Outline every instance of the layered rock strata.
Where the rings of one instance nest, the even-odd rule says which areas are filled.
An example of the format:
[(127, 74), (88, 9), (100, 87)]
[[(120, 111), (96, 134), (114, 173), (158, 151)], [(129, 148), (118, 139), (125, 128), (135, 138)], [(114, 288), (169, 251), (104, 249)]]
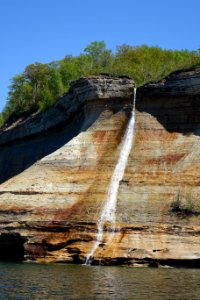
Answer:
[[(80, 263), (91, 249), (97, 237), (97, 222), (105, 199), (111, 176), (117, 161), (123, 136), (131, 113), (134, 82), (126, 78), (93, 77), (76, 82), (72, 87), (69, 94), (65, 95), (54, 108), (41, 115), (36, 115), (20, 121), (3, 130), (0, 137), (0, 164), (1, 168), (0, 203), (0, 221), (1, 233), (9, 240), (24, 240), (24, 258), (39, 261), (56, 261)], [(200, 229), (199, 173), (200, 125), (200, 72), (190, 71), (172, 75), (164, 81), (146, 86), (137, 91), (135, 138), (123, 179), (120, 184), (118, 193), (115, 232), (104, 229), (104, 238), (94, 255), (94, 263), (110, 264), (183, 265), (199, 265), (200, 255), (199, 233)], [(8, 247), (14, 247), (10, 241)]]

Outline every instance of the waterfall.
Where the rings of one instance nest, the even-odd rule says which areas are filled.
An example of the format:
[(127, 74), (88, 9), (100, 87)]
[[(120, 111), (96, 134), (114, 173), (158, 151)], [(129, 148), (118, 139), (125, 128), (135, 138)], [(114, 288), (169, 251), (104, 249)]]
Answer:
[(97, 232), (96, 242), (91, 250), (85, 259), (85, 263), (86, 265), (91, 263), (95, 252), (98, 247), (102, 242), (103, 238), (103, 230), (105, 223), (109, 222), (112, 227), (112, 232), (116, 231), (115, 230), (115, 225), (116, 221), (115, 218), (117, 198), (118, 190), (121, 179), (122, 180), (127, 163), (128, 159), (130, 153), (134, 138), (135, 116), (136, 89), (134, 87), (133, 106), (131, 114), (131, 117), (128, 124), (122, 141), (121, 148), (118, 160), (113, 173), (109, 186), (106, 199), (99, 219), (97, 225), (98, 234)]

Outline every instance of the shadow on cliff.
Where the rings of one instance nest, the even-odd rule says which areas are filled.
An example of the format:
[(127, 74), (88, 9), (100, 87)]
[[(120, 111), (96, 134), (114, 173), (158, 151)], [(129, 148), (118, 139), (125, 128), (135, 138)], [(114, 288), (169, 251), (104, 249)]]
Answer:
[[(70, 121), (64, 124), (61, 124), (55, 128), (49, 131), (44, 132), (39, 135), (27, 137), (24, 139), (15, 141), (0, 148), (0, 162), (1, 168), (0, 179), (0, 183), (4, 183), (3, 182), (22, 172), (31, 166), (36, 162), (46, 156), (52, 153), (58, 149), (63, 146), (75, 137), (82, 132), (86, 131), (99, 118), (101, 113), (106, 110), (111, 110), (114, 114), (126, 107), (129, 100), (122, 101), (122, 98), (118, 101), (110, 99), (109, 101), (92, 101), (92, 103), (85, 104), (73, 117)], [(126, 109), (126, 114), (129, 114), (130, 109)]]
[(174, 97), (146, 97), (142, 95), (142, 92), (138, 91), (138, 95), (136, 105), (136, 109), (141, 112), (145, 112), (154, 116), (165, 129), (169, 132), (175, 132), (180, 133), (186, 135), (194, 134), (195, 135), (200, 136), (200, 96)]

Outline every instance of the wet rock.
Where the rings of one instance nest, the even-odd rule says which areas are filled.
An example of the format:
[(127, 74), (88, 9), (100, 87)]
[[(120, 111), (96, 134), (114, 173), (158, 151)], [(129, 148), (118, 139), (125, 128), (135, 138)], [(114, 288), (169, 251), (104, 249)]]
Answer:
[[(118, 158), (122, 139), (130, 116), (132, 104), (133, 82), (127, 78), (118, 79), (93, 77), (81, 80), (72, 85), (71, 91), (60, 100), (56, 107), (41, 115), (31, 116), (28, 120), (24, 120), (15, 127), (5, 128), (0, 137), (0, 150), (1, 180), (11, 178), (0, 185), (0, 229), (2, 233), (10, 234), (16, 232), (27, 239), (25, 244), (26, 258), (49, 262), (68, 262), (81, 263), (97, 240), (97, 223), (107, 192), (110, 180)], [(194, 211), (200, 211), (199, 193), (200, 143), (200, 94), (199, 90), (200, 80), (199, 73), (192, 71), (172, 75), (162, 83), (146, 86), (139, 89), (136, 105), (136, 117), (135, 138), (123, 179), (120, 183), (117, 200), (116, 227), (112, 229), (112, 224), (105, 226), (102, 244), (94, 254), (93, 264), (117, 264), (155, 266), (192, 264), (199, 267), (200, 251), (199, 239), (200, 231), (200, 213), (186, 215), (182, 218), (171, 211), (172, 204), (180, 194), (185, 208), (192, 204)]]

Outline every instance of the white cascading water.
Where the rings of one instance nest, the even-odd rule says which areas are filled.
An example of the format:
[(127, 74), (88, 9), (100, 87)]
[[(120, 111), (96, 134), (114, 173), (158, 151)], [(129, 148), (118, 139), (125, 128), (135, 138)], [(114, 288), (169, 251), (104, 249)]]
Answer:
[(98, 221), (98, 228), (97, 226), (98, 231), (97, 235), (96, 242), (91, 250), (85, 259), (85, 265), (91, 264), (95, 251), (102, 242), (103, 238), (103, 229), (106, 222), (110, 223), (112, 227), (112, 232), (116, 231), (115, 230), (115, 222), (116, 222), (115, 218), (117, 198), (118, 190), (120, 181), (122, 180), (127, 163), (128, 159), (130, 153), (134, 138), (135, 116), (136, 89), (134, 87), (133, 106), (131, 116), (123, 138), (119, 158), (113, 173), (108, 190), (106, 199), (100, 217)]

